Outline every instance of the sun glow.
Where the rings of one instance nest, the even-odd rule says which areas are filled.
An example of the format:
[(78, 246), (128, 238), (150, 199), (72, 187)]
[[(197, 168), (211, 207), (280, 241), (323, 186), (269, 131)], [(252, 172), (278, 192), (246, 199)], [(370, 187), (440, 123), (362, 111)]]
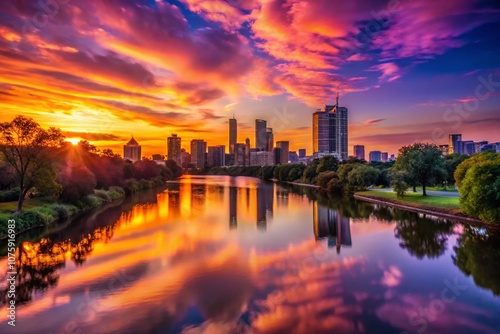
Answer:
[(71, 143), (71, 144), (76, 146), (82, 139), (80, 138), (66, 138), (66, 141)]

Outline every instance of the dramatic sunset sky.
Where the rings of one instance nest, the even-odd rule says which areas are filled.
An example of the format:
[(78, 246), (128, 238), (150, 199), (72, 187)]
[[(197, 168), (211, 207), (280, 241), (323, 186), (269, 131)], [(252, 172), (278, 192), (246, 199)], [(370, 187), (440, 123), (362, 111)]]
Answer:
[(164, 154), (166, 137), (176, 132), (182, 137), (184, 149), (192, 138), (205, 138), (210, 145), (227, 144), (227, 119), (234, 114), (239, 122), (239, 142), (248, 137), (254, 142), (253, 127), (255, 118), (265, 118), (274, 129), (276, 140), (290, 140), (292, 149), (305, 148), (312, 152), (311, 112), (327, 103), (334, 103), (336, 91), (340, 86), (341, 105), (350, 108), (349, 153), (355, 144), (364, 144), (367, 151), (379, 149), (395, 153), (399, 147), (417, 140), (446, 143), (448, 133), (463, 133), (464, 139), (500, 141), (500, 7), (499, 1), (463, 0), (340, 1), (334, 0), (86, 0), (9, 0), (0, 3), (0, 121), (10, 121), (17, 113), (32, 117), (43, 125), (60, 127), (70, 140), (85, 139), (100, 147), (110, 147), (122, 154), (121, 146), (133, 135), (143, 147), (143, 155)]

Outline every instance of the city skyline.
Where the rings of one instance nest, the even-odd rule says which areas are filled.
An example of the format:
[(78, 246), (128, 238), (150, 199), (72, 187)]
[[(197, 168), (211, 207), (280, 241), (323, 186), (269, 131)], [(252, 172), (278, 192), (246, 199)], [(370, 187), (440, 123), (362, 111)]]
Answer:
[[(111, 3), (101, 0), (79, 3), (53, 2), (43, 7), (39, 2), (24, 3), (13, 1), (4, 4), (0, 21), (0, 55), (2, 83), (0, 87), (0, 122), (10, 121), (19, 113), (33, 118), (44, 126), (60, 127), (69, 141), (88, 140), (98, 147), (111, 148), (118, 152), (131, 135), (140, 139), (144, 156), (164, 151), (166, 133), (182, 133), (182, 148), (189, 149), (190, 140), (203, 137), (213, 145), (227, 145), (227, 119), (235, 114), (239, 121), (238, 142), (253, 137), (253, 121), (258, 118), (267, 119), (274, 132), (274, 141), (292, 140), (290, 150), (304, 148), (311, 152), (311, 115), (320, 105), (333, 104), (339, 86), (344, 106), (351, 110), (349, 129), (349, 145), (364, 145), (367, 152), (373, 150), (396, 152), (399, 145), (420, 141), (447, 144), (449, 133), (460, 133), (474, 141), (498, 142), (500, 87), (500, 61), (497, 56), (500, 46), (491, 32), (500, 29), (500, 7), (496, 2), (475, 0), (433, 2), (429, 1), (403, 2), (391, 7), (384, 1), (355, 1), (350, 5), (307, 0), (268, 1), (255, 0), (198, 2), (193, 0), (157, 1), (136, 0)], [(333, 15), (342, 20), (330, 20)]]

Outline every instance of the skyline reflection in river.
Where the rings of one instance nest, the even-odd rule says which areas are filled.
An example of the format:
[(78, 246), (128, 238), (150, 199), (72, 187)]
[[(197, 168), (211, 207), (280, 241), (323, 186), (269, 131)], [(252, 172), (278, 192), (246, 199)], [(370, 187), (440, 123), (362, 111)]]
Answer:
[[(500, 305), (498, 281), (498, 238), (469, 227), (434, 218), (359, 202), (332, 200), (322, 197), (314, 189), (283, 187), (249, 178), (205, 177), (185, 177), (178, 183), (170, 183), (166, 191), (150, 198), (123, 203), (75, 221), (66, 229), (48, 235), (43, 239), (22, 242), (17, 252), (19, 302), (24, 304), (18, 310), (18, 326), (13, 330), (0, 323), (7, 333), (329, 333), (333, 332), (386, 333), (416, 332), (493, 333), (500, 327)], [(0, 265), (3, 274), (7, 259), (1, 258)], [(489, 250), (479, 257), (479, 249)]]

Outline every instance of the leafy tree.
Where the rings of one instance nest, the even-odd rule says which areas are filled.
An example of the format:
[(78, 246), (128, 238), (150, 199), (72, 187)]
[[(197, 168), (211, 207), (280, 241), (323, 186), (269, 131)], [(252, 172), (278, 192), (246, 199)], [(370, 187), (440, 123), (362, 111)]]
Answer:
[(423, 196), (427, 196), (426, 187), (437, 178), (441, 177), (446, 174), (442, 157), (442, 153), (437, 146), (433, 144), (416, 143), (409, 146), (405, 146), (401, 148), (395, 165), (395, 169), (398, 170), (406, 171), (410, 178), (416, 180), (422, 185), (423, 191)]
[(407, 176), (406, 172), (402, 171), (394, 170), (391, 174), (391, 182), (390, 184), (397, 196), (398, 197), (403, 198), (408, 188), (408, 185), (406, 181), (407, 177)]
[(172, 171), (174, 179), (182, 176), (183, 175), (183, 171), (181, 167), (177, 165), (177, 164), (175, 161), (171, 160), (166, 160), (166, 167), (170, 169)]
[(320, 159), (316, 169), (316, 174), (319, 174), (323, 172), (330, 171), (337, 171), (340, 163), (337, 157), (333, 156), (325, 156)]
[(2, 190), (6, 189), (10, 189), (16, 186), (17, 184), (16, 176), (16, 172), (13, 166), (9, 164), (0, 161), (0, 175), (2, 176), (0, 179), (0, 189)]
[(322, 189), (326, 190), (328, 186), (329, 181), (336, 177), (338, 180), (338, 178), (337, 174), (333, 171), (327, 171), (319, 174), (317, 178), (317, 185)]
[(379, 176), (380, 172), (376, 168), (362, 164), (364, 165), (359, 165), (352, 169), (352, 170), (348, 175), (348, 181), (350, 188), (356, 191), (363, 190), (367, 188), (368, 186), (373, 185)]
[(461, 183), (465, 177), (467, 172), (472, 166), (482, 164), (488, 161), (494, 161), (499, 159), (499, 155), (491, 151), (487, 151), (474, 155), (470, 158), (464, 161), (458, 165), (454, 173), (454, 178), (457, 185), (459, 188), (461, 185)]
[(288, 180), (289, 182), (293, 182), (299, 179), (302, 175), (304, 168), (296, 167), (295, 167), (291, 169), (288, 175)]
[(35, 177), (35, 181), (34, 186), (36, 190), (38, 195), (45, 196), (53, 196), (57, 198), (61, 194), (62, 190), (62, 185), (56, 181), (56, 173), (52, 166), (47, 165), (37, 171)]
[(314, 159), (306, 168), (303, 175), (307, 183), (308, 182), (313, 183), (313, 182), (317, 176), (317, 172), (316, 171), (319, 164), (319, 159)]
[(444, 162), (444, 167), (446, 171), (446, 177), (442, 180), (440, 181), (445, 181), (450, 185), (456, 184), (455, 183), (454, 174), (458, 166), (464, 161), (470, 158), (470, 156), (468, 155), (456, 154), (451, 154), (443, 156)]
[(51, 163), (49, 155), (44, 154), (48, 148), (61, 146), (64, 138), (60, 130), (55, 128), (44, 129), (32, 119), (24, 116), (19, 115), (15, 117), (13, 121), (0, 124), (0, 150), (2, 154), (1, 158), (14, 168), (16, 175), (16, 180), (20, 189), (20, 194), (16, 211), (18, 212), (22, 210), (24, 199), (29, 190), (35, 185), (37, 173)]
[(471, 216), (476, 217), (486, 222), (500, 224), (500, 154), (496, 160), (487, 160), (475, 165), (468, 169), (459, 189), (460, 195), (460, 202), (464, 213)]
[(93, 193), (96, 185), (96, 180), (94, 175), (88, 168), (81, 164), (76, 164), (69, 161), (59, 174), (59, 181), (62, 185), (61, 199), (64, 201), (76, 201), (84, 197)]

